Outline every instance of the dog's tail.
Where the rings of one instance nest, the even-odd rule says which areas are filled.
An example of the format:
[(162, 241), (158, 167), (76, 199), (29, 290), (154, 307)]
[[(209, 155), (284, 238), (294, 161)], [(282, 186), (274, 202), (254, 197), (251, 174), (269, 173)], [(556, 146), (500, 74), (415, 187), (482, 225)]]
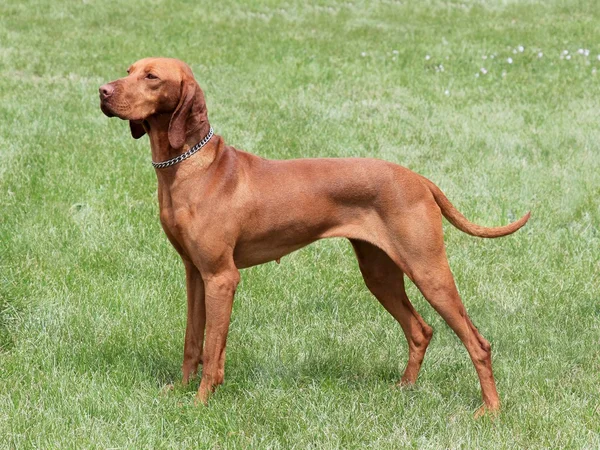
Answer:
[(498, 227), (486, 227), (475, 224), (471, 222), (459, 212), (440, 189), (432, 182), (424, 177), (422, 177), (426, 185), (432, 193), (436, 202), (440, 208), (443, 215), (450, 223), (460, 230), (472, 236), (487, 238), (493, 238), (505, 236), (513, 233), (518, 230), (526, 224), (530, 217), (530, 212), (526, 213), (523, 217), (516, 221), (507, 225)]

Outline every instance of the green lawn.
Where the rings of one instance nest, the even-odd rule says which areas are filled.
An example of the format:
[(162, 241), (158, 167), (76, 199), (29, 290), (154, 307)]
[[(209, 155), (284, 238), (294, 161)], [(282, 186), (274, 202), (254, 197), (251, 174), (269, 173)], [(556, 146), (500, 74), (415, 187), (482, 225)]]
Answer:
[[(600, 447), (600, 6), (595, 0), (523, 0), (301, 1), (191, 1), (5, 0), (0, 2), (0, 446), (7, 448), (425, 448), (596, 448)], [(516, 235), (496, 240), (476, 240), (445, 224), (449, 259), (470, 317), (493, 346), (494, 368), (504, 409), (498, 419), (472, 419), (481, 399), (475, 371), (460, 341), (411, 284), (408, 295), (435, 332), (417, 385), (411, 389), (393, 388), (408, 358), (401, 328), (365, 289), (349, 244), (343, 240), (322, 241), (274, 263), (243, 271), (234, 308), (227, 351), (226, 379), (206, 407), (193, 406), (198, 382), (164, 393), (163, 386), (180, 379), (186, 310), (183, 266), (161, 230), (148, 139), (131, 140), (126, 122), (108, 119), (100, 112), (97, 90), (102, 83), (123, 76), (130, 63), (144, 56), (173, 56), (188, 61), (206, 95), (212, 126), (232, 145), (266, 157), (369, 156), (397, 162), (432, 179), (468, 218), (483, 225), (502, 225), (532, 210), (532, 220)]]

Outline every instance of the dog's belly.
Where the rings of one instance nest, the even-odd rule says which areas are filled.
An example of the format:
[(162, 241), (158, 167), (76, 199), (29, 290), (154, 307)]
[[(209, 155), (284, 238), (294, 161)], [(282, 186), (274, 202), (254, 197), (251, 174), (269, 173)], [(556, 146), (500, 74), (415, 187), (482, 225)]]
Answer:
[(382, 239), (375, 231), (378, 227), (380, 219), (374, 211), (354, 211), (354, 215), (350, 218), (344, 213), (344, 208), (340, 208), (337, 212), (328, 216), (314, 221), (308, 221), (304, 218), (289, 222), (283, 221), (276, 226), (264, 230), (260, 233), (243, 233), (234, 249), (234, 261), (237, 268), (245, 268), (276, 260), (323, 238), (336, 237), (341, 237), (364, 240), (378, 245)]
[(237, 246), (234, 251), (234, 261), (237, 268), (241, 269), (277, 260), (315, 241), (316, 239), (292, 245), (282, 245), (282, 243), (274, 242), (269, 245), (262, 245), (262, 243), (246, 243)]
[(317, 240), (330, 228), (330, 224), (323, 220), (309, 221), (304, 218), (288, 217), (279, 216), (279, 222), (270, 221), (262, 226), (253, 226), (254, 224), (242, 231), (234, 249), (234, 260), (237, 268), (244, 268), (276, 260)]

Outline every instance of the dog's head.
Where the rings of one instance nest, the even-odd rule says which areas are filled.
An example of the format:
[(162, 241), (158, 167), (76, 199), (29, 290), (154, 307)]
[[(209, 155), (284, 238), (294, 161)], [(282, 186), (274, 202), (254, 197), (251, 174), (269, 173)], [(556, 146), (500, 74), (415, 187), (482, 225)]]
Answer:
[(166, 58), (145, 58), (134, 63), (129, 67), (127, 76), (103, 85), (99, 88), (101, 110), (109, 117), (115, 116), (129, 121), (132, 136), (137, 139), (144, 135), (150, 126), (149, 121), (152, 117), (163, 114), (170, 115), (168, 134), (170, 145), (177, 150), (184, 145), (186, 134), (193, 132), (208, 120), (204, 96), (188, 65), (176, 59)]

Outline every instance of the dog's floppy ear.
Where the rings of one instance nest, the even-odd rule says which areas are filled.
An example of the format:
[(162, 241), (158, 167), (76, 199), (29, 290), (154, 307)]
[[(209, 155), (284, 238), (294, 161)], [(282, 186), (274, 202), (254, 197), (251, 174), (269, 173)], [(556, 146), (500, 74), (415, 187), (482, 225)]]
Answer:
[(186, 126), (194, 101), (196, 95), (197, 85), (194, 79), (184, 78), (181, 84), (181, 92), (179, 102), (171, 118), (168, 131), (168, 137), (171, 147), (175, 149), (180, 149), (185, 144), (186, 132)]
[(145, 128), (143, 127), (142, 123), (139, 122), (129, 121), (129, 123), (131, 134), (134, 139), (138, 139), (142, 137), (146, 132)]

